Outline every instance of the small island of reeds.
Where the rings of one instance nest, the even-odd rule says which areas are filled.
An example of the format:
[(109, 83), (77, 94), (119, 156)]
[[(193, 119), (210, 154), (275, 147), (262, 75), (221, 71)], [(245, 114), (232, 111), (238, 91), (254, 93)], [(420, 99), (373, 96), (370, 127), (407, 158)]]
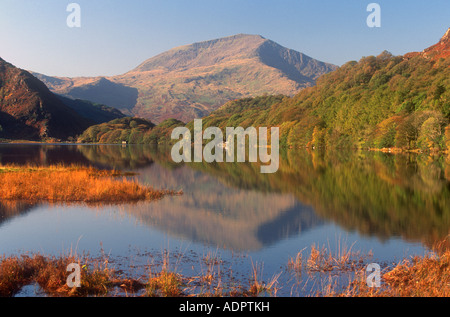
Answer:
[(130, 177), (134, 174), (113, 170), (102, 170), (91, 167), (54, 165), (46, 167), (23, 166), (6, 165), (8, 166), (0, 166), (0, 200), (16, 200), (62, 202), (111, 203), (113, 203), (160, 199), (167, 195), (176, 195), (182, 193), (177, 191), (157, 189), (140, 184)]

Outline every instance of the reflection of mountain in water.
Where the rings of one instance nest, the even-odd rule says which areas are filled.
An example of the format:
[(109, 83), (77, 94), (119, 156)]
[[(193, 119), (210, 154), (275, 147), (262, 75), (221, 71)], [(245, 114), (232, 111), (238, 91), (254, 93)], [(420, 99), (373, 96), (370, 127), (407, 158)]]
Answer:
[[(322, 223), (311, 208), (307, 208), (298, 203), (292, 195), (279, 193), (264, 193), (259, 191), (239, 189), (225, 185), (213, 177), (202, 172), (196, 171), (186, 166), (170, 171), (156, 164), (148, 168), (138, 170), (139, 174), (139, 180), (159, 188), (183, 188), (185, 195), (178, 197), (168, 197), (156, 203), (127, 206), (125, 211), (131, 214), (144, 223), (179, 237), (194, 241), (237, 250), (257, 250), (268, 244), (274, 243), (305, 231)], [(264, 231), (265, 226), (271, 226), (274, 230)]]
[(281, 152), (280, 168), (276, 174), (261, 174), (258, 164), (240, 163), (224, 163), (216, 164), (198, 163), (176, 165), (170, 161), (170, 153), (158, 151), (153, 147), (93, 145), (83, 146), (34, 146), (0, 145), (0, 163), (26, 163), (49, 164), (59, 161), (133, 170), (139, 173), (138, 180), (158, 188), (183, 189), (184, 196), (166, 198), (153, 204), (139, 204), (126, 210), (145, 223), (188, 239), (243, 249), (254, 249), (321, 224), (320, 218), (337, 223), (346, 230), (357, 231), (361, 234), (387, 239), (394, 236), (413, 241), (431, 244), (448, 236), (450, 229), (450, 157), (432, 157), (424, 155), (394, 155), (370, 152), (349, 153), (341, 152), (326, 153), (299, 151)]
[(351, 153), (327, 153), (299, 151), (289, 151), (282, 153), (279, 172), (272, 174), (261, 175), (258, 166), (247, 164), (192, 164), (192, 167), (206, 172), (228, 184), (243, 188), (252, 188), (264, 192), (272, 192), (289, 193), (305, 204), (313, 206), (315, 213), (325, 219), (334, 221), (346, 230), (353, 231), (357, 230), (362, 235), (376, 236), (383, 240), (392, 237), (401, 237), (408, 240), (424, 242), (429, 245), (446, 238), (450, 232), (450, 161), (437, 157), (410, 155), (392, 155), (371, 152)]
[(317, 226), (317, 224), (322, 223), (312, 208), (303, 206), (297, 203), (296, 205), (280, 214), (278, 217), (270, 222), (264, 223), (260, 225), (256, 234), (259, 240), (265, 245), (276, 243), (276, 242), (299, 234), (304, 232), (310, 228)]

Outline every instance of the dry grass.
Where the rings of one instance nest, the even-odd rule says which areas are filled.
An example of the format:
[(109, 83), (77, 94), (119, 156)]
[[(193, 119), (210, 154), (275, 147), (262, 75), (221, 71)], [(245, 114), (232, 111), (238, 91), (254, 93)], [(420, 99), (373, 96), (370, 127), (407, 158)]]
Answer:
[(382, 275), (381, 280), (382, 285), (378, 288), (374, 287), (368, 287), (366, 281), (366, 275), (364, 269), (359, 273), (357, 278), (349, 284), (345, 290), (338, 292), (332, 291), (326, 296), (351, 297), (450, 297), (450, 251), (447, 251), (438, 256), (434, 255), (429, 255), (421, 257), (417, 256), (399, 263), (392, 269)]
[[(239, 285), (232, 286), (219, 284), (211, 291), (196, 293), (191, 290), (202, 290), (206, 288), (201, 284), (209, 284), (213, 283), (209, 276), (186, 277), (165, 267), (158, 273), (150, 272), (147, 282), (143, 283), (140, 279), (118, 276), (114, 269), (108, 268), (108, 260), (94, 260), (87, 258), (80, 258), (76, 256), (47, 257), (40, 255), (24, 256), (0, 257), (0, 297), (13, 297), (25, 286), (38, 283), (43, 295), (55, 297), (117, 296), (168, 297), (190, 297), (194, 296), (211, 297), (227, 297), (231, 296), (248, 297), (258, 296), (264, 293), (271, 295), (277, 294), (275, 286), (278, 276), (276, 276), (266, 284), (261, 281), (258, 276), (258, 269), (254, 267), (253, 275), (250, 279), (250, 284), (246, 287)], [(67, 270), (67, 266), (72, 263), (78, 263), (81, 268), (81, 287), (70, 288), (67, 284), (67, 279), (70, 274)]]
[[(364, 264), (365, 257), (361, 256), (359, 252), (353, 252), (352, 249), (353, 245), (348, 247), (344, 244), (339, 243), (335, 254), (331, 254), (325, 246), (319, 249), (314, 243), (311, 247), (310, 255), (306, 263), (306, 267), (309, 272), (326, 272), (335, 270), (344, 271), (354, 271), (360, 268)], [(298, 272), (302, 267), (302, 255), (298, 253), (296, 260), (291, 259), (287, 266), (294, 268)], [(371, 253), (366, 256), (371, 258)]]
[[(158, 297), (183, 297), (187, 296), (218, 297), (228, 297), (233, 296), (244, 297), (277, 296), (279, 273), (266, 283), (262, 281), (262, 266), (252, 265), (253, 270), (248, 285), (226, 285), (216, 281), (217, 275), (209, 272), (207, 276), (186, 277), (165, 267), (158, 273), (150, 272), (148, 280), (144, 283), (132, 278), (118, 278), (114, 270), (109, 268), (107, 260), (98, 260), (82, 259), (75, 256), (47, 257), (39, 255), (27, 256), (0, 258), (0, 297), (8, 297), (13, 296), (25, 286), (36, 282), (46, 295), (67, 297), (74, 296), (117, 296), (117, 289), (121, 289), (128, 296), (143, 290), (139, 296)], [(324, 286), (316, 296), (342, 297), (446, 297), (450, 296), (450, 250), (438, 255), (431, 255), (404, 260), (383, 274), (381, 278), (382, 284), (379, 288), (367, 286), (365, 267), (357, 271), (354, 278), (345, 286), (334, 284), (332, 279)], [(69, 263), (78, 263), (82, 269), (81, 274), (81, 288), (69, 288), (66, 284), (68, 273), (66, 269)], [(191, 292), (200, 289), (199, 293)], [(211, 283), (216, 285), (211, 288)]]
[[(0, 297), (10, 297), (15, 295), (24, 286), (34, 282), (38, 284), (45, 293), (52, 296), (76, 296), (103, 295), (107, 293), (108, 289), (112, 284), (111, 276), (112, 272), (108, 269), (107, 265), (101, 268), (96, 264), (87, 259), (83, 261), (75, 256), (47, 257), (41, 255), (2, 258), (0, 265)], [(67, 276), (68, 278), (67, 266), (71, 263), (77, 263), (82, 267), (81, 276), (81, 288), (69, 288), (67, 285)], [(87, 269), (92, 266), (93, 270)]]
[(182, 277), (178, 274), (166, 270), (162, 270), (161, 272), (155, 275), (151, 275), (148, 282), (146, 286), (146, 296), (153, 297), (179, 297), (183, 295), (181, 287), (183, 285), (182, 281)]
[(87, 202), (91, 203), (100, 202), (125, 202), (143, 200), (153, 200), (160, 199), (166, 195), (182, 194), (179, 192), (164, 190), (158, 190), (140, 185), (137, 181), (127, 179), (128, 174), (121, 173), (120, 171), (113, 171), (99, 170), (94, 168), (73, 166), (67, 167), (60, 166), (40, 167), (26, 166), (28, 167), (6, 166), (0, 166), (0, 199), (7, 200), (43, 201), (60, 202)]
[(369, 287), (367, 284), (367, 275), (365, 267), (357, 272), (354, 279), (350, 281), (344, 289), (337, 291), (336, 288), (330, 288), (328, 293), (324, 296), (347, 297), (450, 297), (450, 250), (447, 239), (433, 246), (433, 252), (423, 256), (414, 256), (409, 259), (405, 259), (394, 265), (385, 268), (381, 273), (381, 283), (380, 287)]
[(244, 293), (245, 296), (256, 297), (266, 294), (273, 296), (276, 296), (278, 289), (277, 287), (278, 279), (281, 273), (273, 276), (271, 280), (266, 283), (262, 279), (262, 265), (260, 268), (256, 262), (255, 266), (252, 261), (252, 279), (250, 283), (250, 289)]

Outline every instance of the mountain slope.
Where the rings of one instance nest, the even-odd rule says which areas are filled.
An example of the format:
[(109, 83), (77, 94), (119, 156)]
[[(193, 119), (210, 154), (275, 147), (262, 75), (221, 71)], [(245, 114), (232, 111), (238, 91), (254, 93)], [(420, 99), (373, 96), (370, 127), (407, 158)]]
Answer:
[(347, 63), (335, 71), (324, 75), (317, 80), (316, 86), (305, 89), (292, 98), (262, 97), (232, 101), (203, 119), (203, 127), (214, 126), (224, 127), (241, 126), (280, 126), (281, 144), (290, 147), (339, 147), (390, 148), (395, 147), (406, 150), (419, 150), (429, 151), (450, 149), (450, 56), (448, 52), (450, 41), (449, 30), (439, 42), (420, 53), (410, 53), (403, 56), (394, 56), (386, 51), (379, 55), (362, 58), (359, 62), (352, 61)]
[(1, 59), (0, 60), (0, 124), (2, 127), (2, 137), (11, 138), (23, 138), (35, 140), (46, 138), (66, 139), (81, 132), (91, 124), (87, 119), (80, 116), (75, 111), (68, 107), (50, 91), (44, 84), (27, 72), (17, 68)]
[(103, 123), (108, 122), (115, 119), (123, 118), (126, 116), (117, 109), (100, 104), (96, 104), (86, 100), (75, 99), (71, 99), (63, 96), (58, 95), (58, 98), (63, 101), (64, 104), (69, 107), (76, 111), (78, 114), (92, 122), (92, 124), (99, 124)]
[(16, 67), (0, 58), (0, 137), (11, 139), (26, 139), (30, 140), (57, 139), (66, 140), (70, 137), (75, 137), (91, 125), (125, 116), (120, 112), (79, 100), (67, 100), (54, 94), (40, 81), (29, 73)]
[[(230, 100), (266, 94), (276, 94), (295, 95), (300, 89), (314, 85), (319, 76), (336, 69), (336, 66), (315, 60), (303, 54), (283, 47), (258, 35), (239, 34), (234, 36), (187, 45), (172, 49), (147, 60), (131, 71), (122, 75), (104, 78), (58, 78), (38, 75), (52, 91), (66, 96), (89, 100), (115, 107), (128, 114), (150, 119), (157, 123), (169, 118), (174, 118), (186, 122), (208, 114)], [(111, 94), (115, 94), (117, 98), (110, 98)]]

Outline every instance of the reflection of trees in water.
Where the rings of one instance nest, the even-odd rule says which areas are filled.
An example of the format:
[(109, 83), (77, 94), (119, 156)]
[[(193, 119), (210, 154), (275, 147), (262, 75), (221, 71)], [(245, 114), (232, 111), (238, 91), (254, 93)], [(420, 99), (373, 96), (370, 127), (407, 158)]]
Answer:
[(395, 235), (411, 240), (425, 242), (429, 244), (445, 238), (449, 234), (450, 224), (450, 187), (447, 175), (449, 167), (441, 157), (418, 156), (413, 154), (403, 155), (392, 155), (370, 152), (348, 153), (327, 153), (299, 151), (289, 151), (281, 155), (280, 170), (274, 174), (260, 174), (258, 166), (247, 164), (192, 164), (191, 166), (211, 174), (229, 184), (243, 188), (252, 188), (264, 191), (268, 190), (292, 194), (305, 204), (313, 206), (316, 212), (325, 219), (332, 220), (348, 230), (356, 230), (365, 235), (375, 235), (384, 240)]
[[(384, 239), (394, 236), (401, 236), (408, 239), (430, 243), (444, 238), (449, 234), (450, 222), (449, 206), (450, 200), (450, 158), (432, 157), (427, 155), (407, 154), (394, 155), (377, 152), (364, 152), (352, 153), (340, 151), (326, 152), (286, 151), (281, 153), (279, 171), (274, 174), (260, 174), (260, 165), (245, 163), (221, 163), (217, 164), (197, 163), (187, 164), (194, 170), (205, 172), (223, 184), (205, 181), (205, 174), (199, 173), (191, 176), (190, 181), (182, 181), (181, 173), (171, 168), (178, 165), (170, 163), (170, 152), (152, 149), (148, 152), (155, 161), (172, 169), (159, 178), (151, 177), (144, 181), (157, 187), (161, 180), (169, 178), (175, 173), (176, 177), (162, 187), (169, 188), (180, 188), (189, 193), (205, 193), (204, 197), (194, 208), (204, 207), (225, 210), (222, 205), (227, 199), (227, 192), (221, 194), (225, 188), (232, 187), (264, 193), (277, 193), (292, 194), (305, 204), (313, 206), (316, 212), (326, 219), (333, 220), (348, 230), (357, 230), (364, 235), (374, 235)], [(107, 155), (108, 151), (102, 151), (100, 156)]]
[(130, 146), (110, 145), (78, 145), (78, 150), (93, 164), (99, 165), (107, 168), (126, 169), (132, 169), (144, 166), (150, 165), (154, 162), (152, 156), (155, 151), (152, 147), (138, 146), (128, 145)]
[[(429, 243), (445, 238), (449, 234), (450, 222), (450, 157), (418, 155), (414, 154), (394, 155), (376, 152), (345, 153), (341, 151), (329, 152), (285, 151), (280, 154), (280, 170), (274, 174), (260, 174), (260, 165), (247, 163), (223, 163), (213, 164), (201, 163), (175, 164), (171, 162), (170, 151), (161, 151), (151, 146), (82, 145), (72, 146), (49, 145), (43, 146), (29, 146), (5, 145), (0, 148), (0, 159), (2, 163), (32, 163), (46, 165), (59, 162), (95, 165), (109, 168), (132, 169), (139, 173), (138, 179), (157, 188), (183, 189), (185, 196), (168, 198), (139, 210), (130, 207), (130, 212), (136, 214), (145, 222), (179, 234), (200, 240), (251, 248), (255, 248), (284, 237), (293, 232), (290, 228), (300, 228), (304, 230), (320, 223), (316, 215), (335, 222), (347, 230), (355, 230), (365, 235), (375, 235), (384, 240), (395, 235), (407, 239)], [(3, 219), (18, 213), (21, 208), (3, 206)], [(314, 208), (314, 217), (303, 207), (297, 210), (297, 200)]]
[(85, 165), (89, 165), (89, 160), (81, 153), (77, 150), (77, 146), (67, 145), (51, 145), (29, 144), (0, 144), (0, 163), (6, 165), (6, 164), (27, 165), (33, 165), (44, 166), (62, 164), (68, 165), (72, 164)]
[(128, 145), (124, 146), (120, 145), (101, 145), (77, 145), (77, 150), (92, 164), (106, 168), (127, 169), (134, 169), (141, 168), (152, 165), (154, 161), (158, 161), (162, 165), (170, 169), (175, 167), (178, 165), (171, 161), (170, 152), (161, 150), (155, 145)]
[(0, 204), (0, 227), (5, 223), (14, 218), (15, 217), (23, 215), (31, 211), (35, 205), (27, 202), (17, 201), (1, 201)]
[(117, 145), (53, 145), (31, 144), (2, 144), (0, 147), (0, 164), (35, 165), (44, 166), (60, 164), (67, 165), (75, 164), (80, 165), (91, 165), (104, 168), (131, 169), (153, 164), (153, 156), (159, 157), (160, 155), (154, 146), (139, 146), (129, 145), (125, 146)]

